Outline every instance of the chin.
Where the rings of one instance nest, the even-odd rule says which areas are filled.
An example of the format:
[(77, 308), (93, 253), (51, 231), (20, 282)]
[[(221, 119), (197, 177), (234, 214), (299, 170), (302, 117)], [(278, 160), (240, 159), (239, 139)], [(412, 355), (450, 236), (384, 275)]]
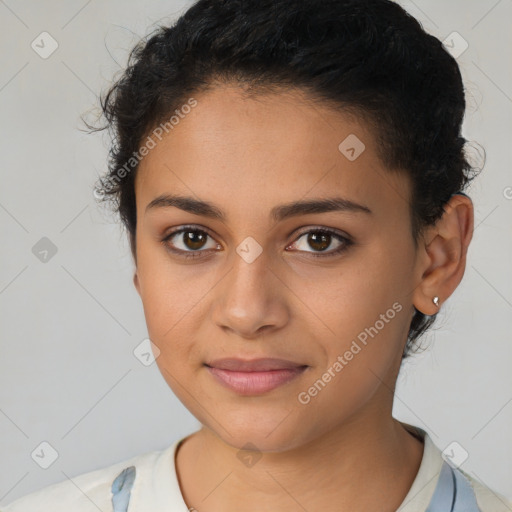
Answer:
[[(287, 416), (282, 414), (278, 421), (261, 421), (262, 418), (250, 418), (250, 422), (246, 422), (247, 418), (239, 417), (237, 423), (230, 421), (226, 422), (227, 427), (227, 431), (215, 425), (214, 433), (225, 443), (238, 450), (252, 450), (263, 453), (268, 452), (282, 452), (294, 449), (300, 446), (307, 441), (307, 434), (299, 435), (299, 428), (304, 428), (304, 422), (298, 422), (290, 415), (283, 422), (283, 418)], [(211, 429), (211, 425), (207, 428)]]

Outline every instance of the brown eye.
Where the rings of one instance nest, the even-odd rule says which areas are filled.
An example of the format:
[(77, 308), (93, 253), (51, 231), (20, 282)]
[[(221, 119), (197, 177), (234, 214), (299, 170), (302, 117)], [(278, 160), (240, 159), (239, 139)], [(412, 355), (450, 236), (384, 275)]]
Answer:
[[(349, 246), (353, 244), (352, 240), (334, 231), (325, 228), (321, 229), (320, 228), (304, 232), (292, 245), (293, 248), (297, 249), (301, 252), (305, 252), (310, 253), (313, 257), (332, 256), (338, 254), (346, 250)], [(312, 251), (307, 251), (308, 247), (314, 250)], [(303, 238), (304, 242), (300, 242)]]
[(318, 251), (325, 251), (331, 245), (332, 235), (328, 234), (321, 233), (309, 232), (307, 238), (307, 243), (313, 248)]
[(206, 241), (208, 235), (201, 232), (195, 231), (184, 231), (183, 234), (183, 242), (186, 247), (192, 250), (196, 250), (201, 249), (204, 245)]
[[(167, 235), (162, 241), (166, 248), (170, 251), (184, 257), (199, 257), (209, 249), (214, 249), (220, 247), (206, 231), (190, 227), (184, 227)], [(207, 246), (209, 237), (212, 241), (210, 247)]]

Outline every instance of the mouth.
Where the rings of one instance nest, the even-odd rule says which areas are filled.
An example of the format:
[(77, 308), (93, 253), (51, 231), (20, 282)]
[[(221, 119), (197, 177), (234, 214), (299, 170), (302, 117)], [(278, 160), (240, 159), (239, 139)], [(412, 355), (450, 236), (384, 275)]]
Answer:
[(256, 360), (226, 359), (218, 360), (205, 364), (205, 366), (211, 375), (224, 386), (241, 395), (256, 395), (265, 393), (287, 383), (301, 375), (309, 366), (286, 360), (265, 358)]

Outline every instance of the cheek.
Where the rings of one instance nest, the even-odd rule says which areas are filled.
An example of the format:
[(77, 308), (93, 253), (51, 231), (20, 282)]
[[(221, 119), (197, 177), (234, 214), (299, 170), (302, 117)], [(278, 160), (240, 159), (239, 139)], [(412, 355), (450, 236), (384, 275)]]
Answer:
[(193, 328), (195, 315), (199, 312), (198, 300), (195, 296), (183, 292), (175, 281), (160, 278), (146, 283), (145, 293), (142, 298), (146, 322), (150, 338), (159, 348), (163, 354), (173, 351), (175, 355), (182, 351), (186, 339), (190, 338), (189, 334)]
[[(410, 265), (406, 251), (391, 249), (389, 245), (377, 240), (360, 248), (335, 267), (328, 269), (321, 269), (310, 267), (297, 268), (293, 275), (287, 277), (293, 281), (291, 286), (301, 300), (301, 306), (308, 319), (324, 331), (326, 335), (343, 339), (352, 338), (367, 327), (371, 326), (397, 302), (405, 309), (407, 296), (410, 286), (410, 276), (406, 268)], [(397, 307), (389, 312), (394, 320)], [(398, 324), (403, 320), (392, 322)]]
[[(331, 388), (332, 393), (341, 393), (356, 400), (372, 390), (379, 382), (378, 377), (384, 380), (389, 369), (400, 358), (410, 320), (408, 315), (410, 300), (408, 296), (410, 285), (409, 268), (411, 255), (410, 250), (399, 241), (392, 245), (381, 240), (368, 245), (342, 264), (336, 272), (316, 274), (316, 278), (300, 276), (294, 286), (305, 299), (304, 317), (319, 343), (325, 350), (327, 370), (341, 357), (343, 370), (338, 372), (331, 368), (336, 375), (342, 375)], [(326, 369), (319, 368), (316, 377), (320, 377)], [(351, 385), (346, 389), (347, 381)]]
[(137, 269), (141, 290), (141, 298), (148, 328), (157, 339), (161, 339), (164, 335), (190, 307), (189, 302), (193, 299), (188, 297), (192, 289), (192, 285), (187, 286), (183, 281), (183, 272), (175, 265), (171, 265), (170, 260), (161, 246), (142, 234), (138, 242), (138, 260)]
[(318, 337), (318, 341), (326, 351), (326, 364), (317, 367), (305, 384), (298, 399), (303, 406), (303, 412), (308, 411), (311, 417), (323, 418), (322, 422), (329, 423), (333, 426), (346, 419), (355, 411), (369, 401), (381, 386), (391, 388), (393, 384), (393, 371), (400, 358), (408, 321), (406, 310), (398, 301), (392, 303), (382, 299), (383, 307), (369, 307), (368, 303), (348, 303), (345, 310), (330, 310), (324, 316), (331, 325), (333, 331), (324, 338)]
[(199, 356), (193, 352), (200, 345), (193, 341), (199, 339), (197, 333), (199, 326), (204, 323), (208, 302), (205, 298), (215, 284), (215, 276), (206, 270), (201, 275), (194, 265), (180, 267), (158, 254), (142, 251), (138, 263), (138, 273), (141, 286), (141, 297), (149, 338), (158, 348), (160, 352), (157, 362), (160, 367), (177, 374), (182, 374), (188, 364), (195, 364)]

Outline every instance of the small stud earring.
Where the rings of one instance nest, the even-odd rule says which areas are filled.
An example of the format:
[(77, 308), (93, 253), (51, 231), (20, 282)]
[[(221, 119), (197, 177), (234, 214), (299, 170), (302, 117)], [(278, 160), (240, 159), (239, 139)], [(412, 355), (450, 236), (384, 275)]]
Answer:
[(439, 307), (439, 298), (440, 297), (436, 296), (432, 299), (434, 304), (438, 307)]

